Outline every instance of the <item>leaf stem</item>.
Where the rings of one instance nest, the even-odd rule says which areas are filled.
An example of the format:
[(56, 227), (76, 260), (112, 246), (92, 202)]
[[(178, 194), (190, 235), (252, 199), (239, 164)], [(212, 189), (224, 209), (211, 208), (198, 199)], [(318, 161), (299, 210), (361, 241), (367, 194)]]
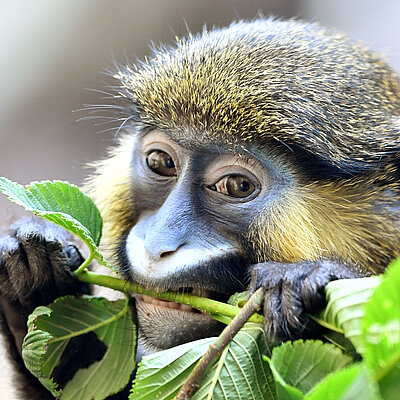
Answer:
[(336, 332), (340, 333), (344, 335), (345, 333), (343, 329), (330, 323), (325, 320), (315, 316), (311, 315), (308, 314), (308, 316), (318, 323), (320, 325), (323, 327)]
[[(224, 303), (218, 301), (187, 294), (172, 292), (169, 291), (161, 293), (147, 289), (140, 285), (127, 282), (119, 278), (100, 274), (85, 270), (77, 274), (78, 270), (74, 272), (75, 277), (79, 280), (86, 283), (99, 285), (123, 292), (130, 293), (142, 294), (174, 302), (188, 305), (212, 316), (216, 315), (218, 320), (220, 320), (218, 316), (223, 316), (234, 317), (242, 310), (241, 308)], [(250, 322), (263, 323), (264, 319), (260, 314), (253, 314), (249, 320)]]
[(235, 317), (230, 324), (226, 326), (216, 341), (210, 345), (206, 352), (199, 361), (193, 370), (177, 395), (176, 400), (188, 400), (199, 386), (199, 384), (211, 362), (219, 355), (223, 352), (227, 345), (232, 341), (234, 337), (255, 312), (259, 310), (263, 301), (263, 290), (261, 287), (253, 294), (241, 310)]
[(396, 365), (399, 363), (400, 359), (400, 353), (398, 352), (393, 356), (386, 362), (384, 366), (382, 366), (375, 372), (374, 376), (374, 380), (377, 382), (381, 381), (387, 374), (395, 370)]
[(82, 274), (89, 265), (93, 259), (94, 257), (94, 256), (93, 252), (90, 252), (89, 257), (72, 273), (76, 276), (74, 277), (77, 277)]

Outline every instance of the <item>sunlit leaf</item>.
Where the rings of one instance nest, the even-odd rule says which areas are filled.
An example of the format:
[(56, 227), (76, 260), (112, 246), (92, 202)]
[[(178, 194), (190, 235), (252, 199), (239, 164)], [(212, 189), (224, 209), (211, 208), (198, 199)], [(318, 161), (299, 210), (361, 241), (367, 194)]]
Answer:
[(366, 305), (362, 327), (365, 350), (363, 354), (364, 359), (369, 368), (374, 372), (376, 380), (378, 380), (381, 392), (385, 399), (398, 399), (400, 391), (400, 262), (398, 261), (389, 267), (383, 278), (382, 282), (373, 294), (370, 300)]
[(319, 382), (327, 375), (350, 364), (352, 360), (349, 356), (345, 355), (335, 346), (315, 340), (311, 340), (303, 341), (299, 340), (294, 342), (285, 342), (281, 346), (274, 348), (271, 359), (268, 360), (275, 379), (279, 399), (284, 400), (300, 400)]
[[(262, 355), (270, 352), (265, 341), (262, 326), (249, 322), (235, 337), (222, 354), (209, 368), (198, 389), (193, 396), (192, 400), (208, 399), (219, 400), (235, 399), (258, 400), (276, 400), (276, 395), (273, 380), (267, 364), (262, 360)], [(145, 357), (139, 367), (130, 398), (132, 400), (152, 400), (156, 399), (165, 400), (174, 398), (196, 364), (208, 347), (217, 338), (208, 338), (186, 344)]]
[(315, 387), (305, 398), (305, 400), (381, 400), (376, 383), (374, 383), (367, 371), (362, 365), (358, 364), (347, 368), (346, 368), (328, 376), (328, 377), (318, 384)]

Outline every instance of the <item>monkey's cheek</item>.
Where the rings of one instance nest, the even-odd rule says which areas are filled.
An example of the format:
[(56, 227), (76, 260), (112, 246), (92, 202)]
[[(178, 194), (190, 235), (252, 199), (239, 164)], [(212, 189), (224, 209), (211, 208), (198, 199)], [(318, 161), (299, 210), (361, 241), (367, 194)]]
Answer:
[(139, 326), (139, 337), (141, 342), (147, 350), (154, 351), (158, 351), (179, 345), (188, 342), (207, 337), (217, 336), (222, 330), (224, 325), (215, 320), (208, 315), (201, 313), (192, 311), (190, 307), (177, 308), (173, 308), (164, 305), (142, 301), (138, 298), (136, 303)]

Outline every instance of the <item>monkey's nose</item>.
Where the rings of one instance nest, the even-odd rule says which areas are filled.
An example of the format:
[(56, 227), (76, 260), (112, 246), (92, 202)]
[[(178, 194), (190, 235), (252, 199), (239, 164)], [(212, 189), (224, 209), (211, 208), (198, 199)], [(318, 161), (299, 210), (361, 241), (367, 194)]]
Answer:
[(184, 244), (178, 243), (159, 243), (151, 241), (145, 240), (144, 246), (148, 255), (149, 259), (153, 261), (158, 261), (172, 255), (178, 251)]

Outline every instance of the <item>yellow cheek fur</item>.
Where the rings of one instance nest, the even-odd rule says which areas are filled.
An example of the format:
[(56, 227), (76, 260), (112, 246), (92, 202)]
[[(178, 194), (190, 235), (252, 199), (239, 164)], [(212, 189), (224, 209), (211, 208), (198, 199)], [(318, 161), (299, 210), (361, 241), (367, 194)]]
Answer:
[(134, 212), (134, 204), (132, 199), (131, 186), (132, 179), (131, 162), (134, 140), (133, 134), (127, 134), (119, 139), (119, 144), (116, 148), (109, 150), (109, 156), (105, 159), (89, 165), (94, 168), (94, 172), (85, 182), (84, 188), (93, 199), (100, 210), (104, 222), (102, 244), (106, 249), (113, 248), (118, 240), (128, 227), (130, 217)]
[(361, 270), (376, 273), (381, 272), (393, 258), (397, 256), (400, 243), (400, 236), (397, 228), (398, 222), (387, 212), (391, 202), (390, 195), (380, 188), (373, 188), (370, 182), (363, 183), (350, 181), (317, 182), (299, 187), (286, 194), (279, 204), (274, 205), (254, 221), (249, 236), (259, 262), (270, 260), (285, 262), (292, 262), (328, 258), (356, 263)]

